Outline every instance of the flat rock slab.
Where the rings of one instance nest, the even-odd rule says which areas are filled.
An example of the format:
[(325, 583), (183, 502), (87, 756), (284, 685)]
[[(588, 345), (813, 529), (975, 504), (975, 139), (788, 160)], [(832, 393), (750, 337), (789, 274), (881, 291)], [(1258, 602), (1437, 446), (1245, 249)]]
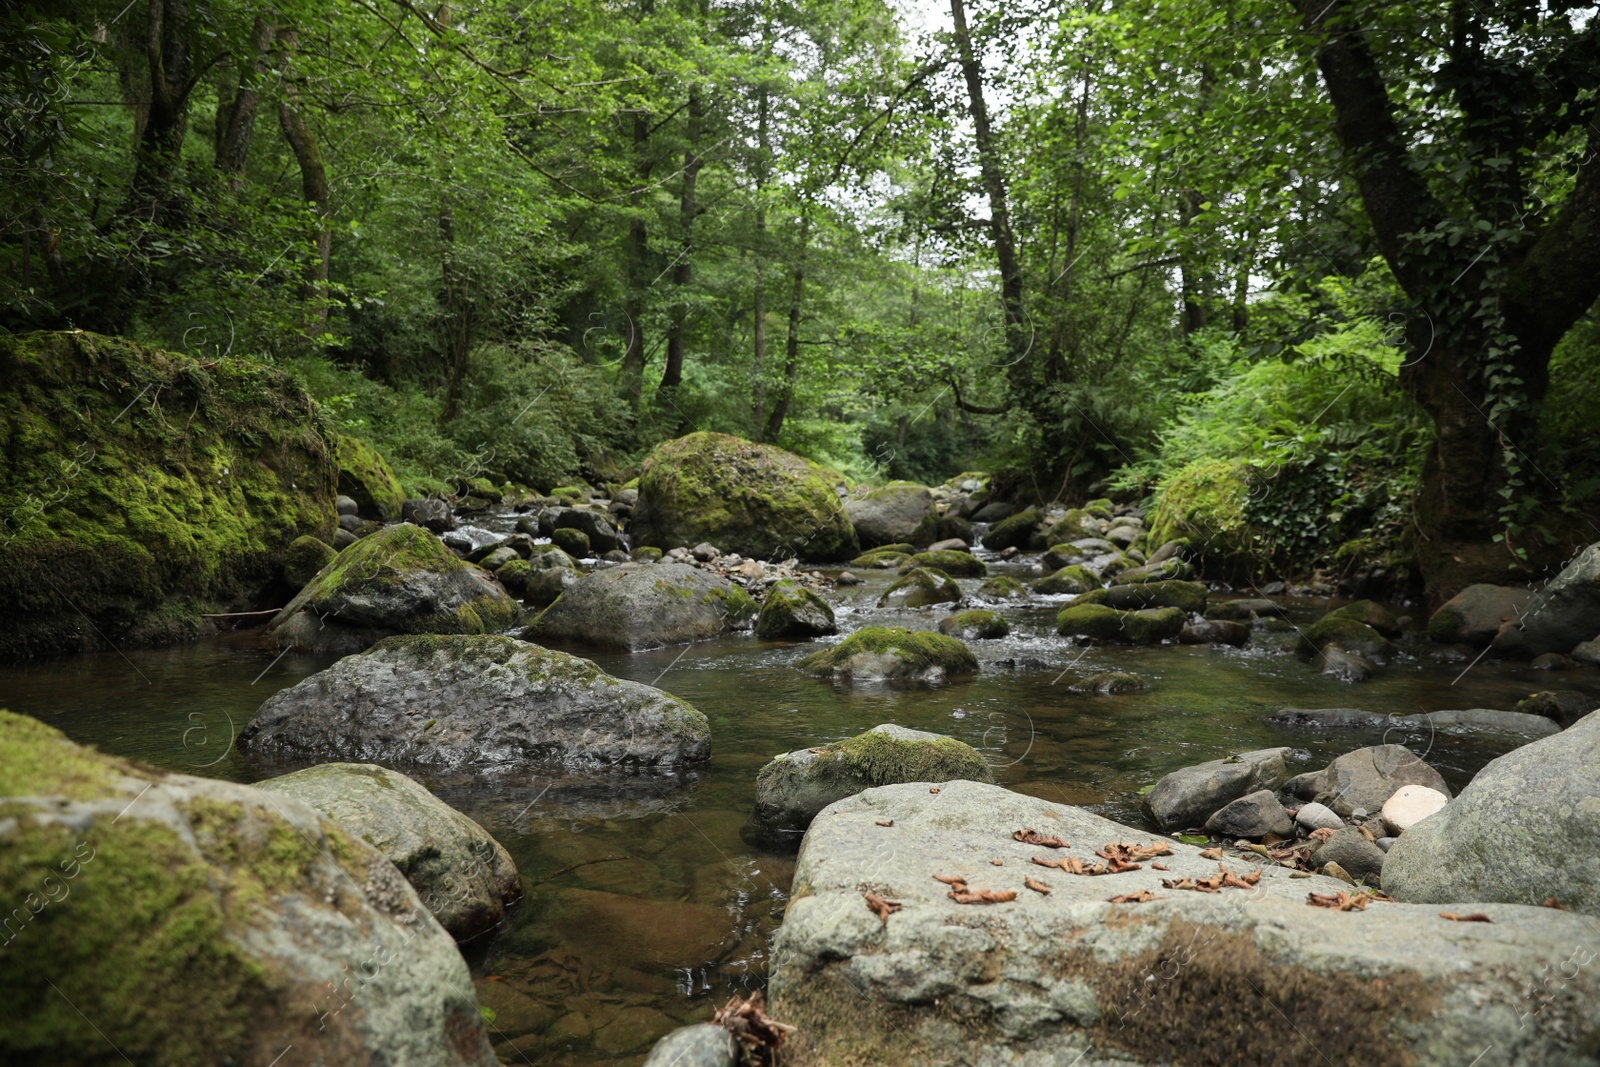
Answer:
[[(1379, 902), (1349, 913), (1308, 906), (1307, 894), (1349, 892), (1342, 882), (1230, 857), (1222, 865), (1234, 873), (1261, 873), (1257, 887), (1206, 893), (1163, 888), (1162, 880), (1212, 877), (1220, 865), (1193, 848), (1066, 806), (978, 783), (952, 782), (933, 793), (923, 783), (871, 789), (833, 805), (813, 822), (798, 859), (791, 904), (777, 938), (771, 982), (772, 1016), (801, 1028), (785, 1047), (787, 1063), (1053, 1064), (1098, 1067), (1175, 1063), (1320, 1063), (1434, 1067), (1591, 1064), (1600, 968), (1571, 966), (1574, 947), (1592, 937), (1592, 919), (1520, 905), (1418, 906)], [(1109, 843), (1147, 844), (1165, 840), (1173, 854), (1123, 874), (1080, 877), (1030, 862), (1069, 855), (1091, 864)], [(957, 904), (935, 875), (966, 878), (970, 888), (1017, 892), (1010, 903)], [(1022, 828), (1063, 837), (1069, 849), (1046, 848), (1012, 840)], [(1493, 922), (1458, 922), (1440, 918), (1440, 911), (1485, 912)], [(1566, 961), (1571, 978), (1547, 995), (1541, 982)], [(883, 921), (865, 901), (868, 892), (900, 906)], [(1146, 890), (1149, 903), (1111, 904), (1109, 898)], [(1029, 877), (1052, 890), (1047, 896), (1025, 886)]]
[(1560, 726), (1546, 716), (1521, 712), (1490, 709), (1463, 709), (1404, 715), (1375, 712), (1352, 708), (1322, 708), (1318, 709), (1284, 708), (1270, 716), (1270, 721), (1295, 726), (1342, 729), (1388, 729), (1393, 727), (1430, 729), (1453, 734), (1503, 734), (1526, 738), (1544, 737), (1559, 732)]

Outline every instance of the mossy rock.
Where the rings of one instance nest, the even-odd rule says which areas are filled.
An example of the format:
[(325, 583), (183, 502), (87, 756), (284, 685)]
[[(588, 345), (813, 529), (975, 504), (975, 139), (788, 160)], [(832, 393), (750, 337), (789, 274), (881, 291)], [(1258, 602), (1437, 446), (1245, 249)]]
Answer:
[(1245, 518), (1245, 506), (1249, 498), (1253, 470), (1247, 463), (1230, 460), (1202, 460), (1185, 466), (1164, 483), (1158, 493), (1158, 503), (1148, 522), (1151, 543), (1159, 544), (1187, 537), (1200, 555), (1225, 557), (1253, 555), (1256, 545)]
[(1182, 610), (1174, 608), (1161, 608), (1132, 611), (1123, 611), (1100, 604), (1084, 604), (1075, 602), (1061, 611), (1057, 617), (1057, 631), (1060, 635), (1107, 643), (1155, 644), (1167, 639), (1174, 639), (1181, 633), (1186, 617)]
[(1009, 548), (1023, 549), (1027, 547), (1036, 530), (1041, 518), (1039, 508), (1030, 507), (996, 523), (983, 536), (983, 546), (994, 551), (999, 551)]
[(331, 546), (316, 537), (305, 535), (290, 543), (285, 555), (283, 573), (286, 584), (295, 589), (301, 588), (334, 559), (337, 554)]
[[(233, 783), (167, 774), (72, 743), (51, 726), (0, 710), (0, 811), (0, 887), (8, 906), (6, 958), (0, 981), (7, 1022), (0, 1028), (0, 1059), (13, 1064), (267, 1064), (291, 1045), (310, 1062), (495, 1064), (466, 965), (456, 947), (391, 863), (368, 845), (296, 800)], [(383, 975), (361, 991), (358, 1010), (340, 1012), (327, 984), (349, 968)]]
[(961, 577), (981, 577), (987, 575), (988, 571), (986, 565), (968, 552), (956, 550), (938, 550), (918, 553), (901, 566), (907, 570), (916, 566), (931, 567), (950, 575)]
[(1108, 521), (1114, 519), (1114, 503), (1106, 497), (1089, 501), (1084, 505), (1083, 510), (1098, 518)]
[(0, 506), (0, 662), (86, 649), (160, 643), (199, 633), (202, 611), (267, 607), (257, 598), (278, 586), (289, 544), (306, 533), (331, 542), (336, 524), (337, 467), (335, 440), (310, 396), (286, 373), (238, 358), (206, 362), (95, 334), (75, 331), (0, 336), (0, 458), (5, 470)]
[(632, 550), (629, 557), (636, 562), (652, 563), (660, 561), (664, 554), (660, 548), (651, 546), (642, 546)]
[(850, 566), (867, 569), (890, 569), (900, 567), (912, 561), (912, 555), (901, 550), (897, 547), (878, 549), (860, 555), (850, 561)]
[(1049, 595), (1071, 594), (1077, 595), (1100, 589), (1101, 583), (1098, 577), (1084, 567), (1077, 565), (1066, 565), (1047, 576), (1034, 582), (1032, 587), (1034, 592)]
[(1042, 550), (1065, 541), (1093, 537), (1101, 537), (1102, 525), (1097, 521), (1097, 517), (1084, 509), (1069, 509), (1054, 522), (1042, 526), (1030, 534), (1028, 546)]
[(530, 640), (567, 642), (579, 645), (631, 651), (703, 640), (750, 628), (759, 608), (744, 589), (711, 572), (684, 563), (629, 563), (595, 572), (576, 582), (542, 613), (525, 635)]
[(938, 521), (934, 499), (928, 487), (912, 482), (896, 481), (883, 486), (855, 493), (845, 499), (844, 506), (862, 546), (873, 547), (902, 541), (924, 546), (934, 540)]
[(979, 595), (993, 599), (1009, 600), (1016, 599), (1026, 600), (1029, 594), (1027, 588), (1018, 580), (1009, 576), (1001, 575), (990, 578), (981, 585), (978, 590)]
[(811, 654), (796, 664), (801, 671), (813, 675), (856, 681), (898, 681), (936, 684), (952, 677), (977, 673), (977, 659), (961, 640), (940, 634), (885, 627), (865, 627), (853, 633), (837, 645)]
[(572, 557), (582, 558), (591, 556), (591, 546), (589, 536), (581, 530), (569, 527), (554, 529), (551, 534), (551, 543)]
[(279, 646), (340, 653), (359, 651), (389, 635), (411, 633), (489, 633), (509, 627), (516, 617), (515, 602), (484, 570), (461, 561), (432, 534), (410, 523), (386, 527), (346, 548), (315, 576), (269, 624), (268, 633)]
[(903, 575), (893, 582), (877, 602), (879, 607), (897, 606), (915, 608), (938, 603), (959, 601), (962, 594), (959, 586), (950, 576), (935, 568), (918, 567)]
[(869, 788), (908, 782), (942, 783), (957, 780), (993, 782), (993, 771), (981, 754), (964, 742), (938, 734), (884, 724), (855, 737), (778, 756), (757, 774), (755, 810), (743, 836), (758, 846), (797, 849), (802, 835), (814, 817), (830, 804)]
[(1134, 610), (1157, 607), (1175, 607), (1187, 613), (1203, 613), (1207, 605), (1209, 590), (1203, 583), (1186, 581), (1169, 580), (1144, 583), (1113, 585), (1107, 588), (1093, 601), (1120, 610)]
[(995, 612), (983, 609), (971, 609), (948, 616), (940, 621), (938, 628), (940, 633), (966, 640), (984, 640), (1004, 638), (1011, 632), (1006, 620)]
[(1192, 574), (1192, 568), (1184, 559), (1173, 557), (1154, 563), (1140, 564), (1118, 568), (1114, 573), (1108, 576), (1112, 585), (1123, 585), (1184, 580)]
[(1301, 630), (1297, 650), (1301, 656), (1313, 656), (1330, 644), (1336, 644), (1345, 652), (1383, 661), (1394, 651), (1394, 646), (1373, 628), (1358, 620), (1330, 615)]
[(1352, 619), (1366, 624), (1386, 638), (1393, 639), (1401, 636), (1402, 630), (1397, 616), (1386, 606), (1370, 600), (1359, 600), (1328, 612), (1325, 617), (1332, 618)]
[(1070, 684), (1069, 689), (1074, 692), (1093, 693), (1103, 695), (1118, 695), (1147, 690), (1150, 683), (1134, 675), (1124, 672), (1111, 671), (1093, 674)]
[(837, 626), (832, 608), (816, 593), (792, 579), (784, 579), (770, 587), (757, 619), (755, 630), (757, 636), (769, 640), (803, 640), (837, 633)]
[(1051, 545), (1045, 552), (1042, 558), (1043, 566), (1053, 572), (1070, 565), (1079, 564), (1097, 554), (1068, 543)]
[(336, 454), (338, 466), (338, 491), (356, 500), (360, 515), (370, 520), (393, 521), (399, 518), (406, 495), (394, 471), (383, 457), (364, 440), (340, 433), (336, 439)]
[(468, 480), (465, 485), (466, 492), (470, 496), (486, 501), (495, 501), (501, 498), (501, 490), (488, 478), (479, 476)]
[(859, 543), (838, 494), (842, 476), (773, 446), (752, 443), (726, 434), (699, 432), (658, 446), (645, 461), (640, 477), (639, 500), (631, 519), (635, 536), (650, 543), (672, 545), (716, 544), (723, 551), (766, 560), (795, 557), (816, 562), (846, 561), (859, 553)]

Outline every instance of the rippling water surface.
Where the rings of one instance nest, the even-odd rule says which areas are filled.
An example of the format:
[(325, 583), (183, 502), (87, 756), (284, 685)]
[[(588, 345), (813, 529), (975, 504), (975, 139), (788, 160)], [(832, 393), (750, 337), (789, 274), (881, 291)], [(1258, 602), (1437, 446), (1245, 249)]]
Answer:
[[(1288, 744), (1297, 750), (1294, 770), (1313, 769), (1346, 750), (1384, 740), (1409, 744), (1457, 787), (1514, 741), (1389, 730), (1333, 731), (1278, 727), (1266, 719), (1277, 708), (1353, 706), (1388, 714), (1480, 706), (1507, 709), (1532, 690), (1561, 686), (1600, 695), (1591, 673), (1553, 674), (1468, 658), (1412, 637), (1399, 660), (1363, 686), (1332, 682), (1285, 650), (1173, 645), (1151, 648), (1076, 648), (1052, 633), (1060, 598), (998, 609), (1012, 622), (1011, 638), (972, 644), (982, 663), (978, 677), (936, 689), (849, 688), (801, 676), (791, 664), (815, 646), (767, 643), (745, 636), (642, 653), (593, 656), (610, 673), (665, 688), (701, 709), (711, 720), (714, 753), (708, 766), (682, 777), (617, 774), (580, 780), (539, 776), (419, 778), (488, 828), (514, 856), (529, 892), (511, 928), (475, 959), (479, 996), (494, 1012), (493, 1036), (503, 1061), (548, 1064), (638, 1063), (651, 1042), (676, 1025), (705, 1020), (729, 995), (761, 986), (793, 872), (793, 856), (756, 852), (740, 839), (758, 769), (776, 753), (847, 737), (884, 721), (949, 734), (983, 751), (1005, 786), (1137, 824), (1138, 791), (1174, 768), (1246, 749)], [(230, 742), (265, 698), (332, 662), (328, 657), (273, 654), (243, 632), (167, 649), (90, 655), (0, 670), (0, 705), (36, 716), (82, 742), (168, 768), (250, 782), (269, 772), (245, 762)], [(831, 594), (844, 631), (873, 623), (932, 629), (946, 609), (878, 611), (873, 605), (892, 575), (874, 571), (864, 585)], [(1071, 682), (1101, 670), (1128, 670), (1151, 683), (1146, 692), (1115, 696), (1073, 693)], [(1287, 601), (1293, 621), (1320, 618), (1329, 601)], [(1026, 563), (991, 568), (1025, 577)]]

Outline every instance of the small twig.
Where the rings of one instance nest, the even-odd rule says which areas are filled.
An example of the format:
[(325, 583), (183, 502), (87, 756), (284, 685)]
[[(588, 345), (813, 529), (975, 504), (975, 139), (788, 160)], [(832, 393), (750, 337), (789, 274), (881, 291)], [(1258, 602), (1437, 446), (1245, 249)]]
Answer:
[(563, 874), (588, 865), (628, 859), (633, 858), (626, 855), (617, 855), (584, 861), (565, 867), (553, 872), (537, 882), (530, 884), (534, 886), (541, 885)]
[(275, 614), (282, 610), (281, 608), (275, 608), (256, 611), (235, 612), (223, 613), (202, 613), (201, 617), (212, 618), (224, 618), (257, 616), (262, 615)]

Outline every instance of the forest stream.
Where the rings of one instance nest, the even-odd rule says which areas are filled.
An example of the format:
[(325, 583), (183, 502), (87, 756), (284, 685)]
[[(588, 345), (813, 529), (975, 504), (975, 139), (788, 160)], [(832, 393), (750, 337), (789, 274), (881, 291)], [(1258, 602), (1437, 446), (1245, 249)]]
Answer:
[[(777, 753), (850, 737), (883, 722), (950, 735), (975, 747), (992, 764), (997, 784), (1142, 827), (1139, 793), (1172, 769), (1250, 749), (1292, 745), (1291, 769), (1310, 769), (1363, 744), (1404, 743), (1440, 771), (1454, 791), (1517, 740), (1421, 733), (1415, 728), (1345, 730), (1285, 727), (1267, 720), (1278, 708), (1354, 706), (1384, 714), (1478, 707), (1507, 709), (1549, 679), (1522, 662), (1474, 662), (1412, 630), (1395, 662), (1363, 686), (1342, 684), (1266, 640), (1240, 650), (1221, 645), (1076, 646), (1053, 632), (1062, 595), (1000, 607), (1011, 636), (971, 643), (982, 667), (976, 677), (935, 688), (854, 687), (805, 677), (792, 664), (816, 645), (768, 642), (744, 635), (629, 654), (587, 654), (607, 673), (663, 688), (704, 712), (712, 724), (712, 761), (679, 777), (620, 771), (586, 778), (412, 774), (482, 825), (513, 855), (527, 894), (508, 928), (487, 944), (466, 946), (480, 1000), (493, 1014), (489, 1031), (501, 1061), (552, 1064), (640, 1063), (654, 1041), (678, 1025), (706, 1020), (730, 996), (764, 986), (772, 940), (788, 901), (794, 858), (754, 848), (741, 838), (759, 769)], [(0, 704), (54, 725), (74, 740), (180, 772), (253, 782), (288, 768), (246, 761), (232, 742), (265, 698), (331, 664), (336, 657), (270, 652), (249, 629), (166, 648), (103, 652), (0, 669)], [(822, 586), (845, 634), (867, 624), (929, 630), (945, 611), (876, 608), (894, 572), (875, 571), (858, 586)], [(1126, 671), (1150, 683), (1145, 692), (1111, 696), (1074, 692), (1073, 681), (1107, 670)], [(1324, 599), (1281, 599), (1290, 623), (1306, 625), (1339, 603)], [(1006, 561), (978, 549), (993, 574), (1036, 575), (1033, 555)], [(509, 532), (515, 514), (484, 522), (483, 535)], [(1600, 697), (1588, 674), (1561, 682)]]

